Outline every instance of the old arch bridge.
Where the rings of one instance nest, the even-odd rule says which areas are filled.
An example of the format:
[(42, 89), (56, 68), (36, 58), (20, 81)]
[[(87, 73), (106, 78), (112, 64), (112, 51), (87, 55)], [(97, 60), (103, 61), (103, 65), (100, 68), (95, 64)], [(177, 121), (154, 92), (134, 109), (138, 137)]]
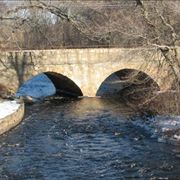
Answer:
[[(51, 80), (55, 86), (58, 92), (62, 92), (67, 91), (76, 95), (93, 97), (97, 95), (101, 95), (101, 90), (103, 86), (106, 90), (106, 85), (113, 79), (117, 81), (116, 86), (119, 82), (123, 84), (123, 78), (124, 74), (128, 75), (133, 73), (140, 72), (148, 77), (163, 91), (170, 89), (174, 79), (169, 74), (169, 66), (163, 62), (161, 54), (157, 49), (135, 48), (86, 48), (84, 49), (69, 49), (47, 50), (34, 50), (12, 51), (6, 51), (0, 52), (0, 83), (16, 91), (24, 82), (41, 73), (45, 73)], [(113, 87), (113, 82), (109, 88), (117, 91), (117, 87)], [(115, 75), (115, 78), (112, 76)]]

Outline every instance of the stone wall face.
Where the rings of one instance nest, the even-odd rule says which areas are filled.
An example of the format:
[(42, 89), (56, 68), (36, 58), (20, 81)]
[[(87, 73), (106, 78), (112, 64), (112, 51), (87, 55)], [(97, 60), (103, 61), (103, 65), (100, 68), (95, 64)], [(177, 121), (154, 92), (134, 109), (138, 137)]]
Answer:
[(22, 121), (24, 114), (24, 104), (21, 104), (17, 111), (1, 119), (0, 120), (0, 135), (8, 131), (12, 128), (16, 126)]
[(1, 62), (0, 63), (0, 83), (12, 88), (16, 91), (21, 84), (27, 80), (38, 74), (45, 72), (54, 72), (59, 73), (66, 76), (72, 80), (79, 86), (82, 91), (84, 96), (95, 96), (96, 93), (101, 84), (108, 76), (117, 71), (124, 69), (135, 69), (144, 72), (157, 82), (161, 90), (166, 90), (170, 88), (174, 77), (167, 77), (169, 68), (165, 63), (160, 64), (161, 60), (161, 56), (159, 52), (155, 49), (147, 49), (137, 48), (133, 49), (123, 48), (97, 48), (95, 49), (70, 49), (48, 50), (39, 50), (12, 52), (1, 52), (0, 55)]

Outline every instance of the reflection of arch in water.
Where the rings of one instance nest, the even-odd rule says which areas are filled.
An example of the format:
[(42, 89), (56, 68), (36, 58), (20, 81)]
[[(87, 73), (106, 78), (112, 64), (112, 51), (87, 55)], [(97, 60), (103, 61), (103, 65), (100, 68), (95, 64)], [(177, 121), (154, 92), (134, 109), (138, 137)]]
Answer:
[(122, 89), (129, 87), (134, 87), (139, 86), (149, 88), (151, 88), (151, 90), (155, 90), (156, 91), (160, 90), (160, 89), (157, 83), (147, 74), (141, 71), (139, 71), (135, 69), (124, 69), (117, 71), (108, 76), (101, 84), (96, 94), (98, 96), (109, 96), (118, 94)]
[(18, 96), (24, 95), (28, 95), (36, 98), (40, 98), (56, 94), (57, 95), (61, 96), (76, 97), (81, 96), (83, 95), (80, 89), (72, 80), (65, 76), (61, 74), (53, 72), (46, 72), (35, 76), (25, 82), (19, 89), (17, 93)]

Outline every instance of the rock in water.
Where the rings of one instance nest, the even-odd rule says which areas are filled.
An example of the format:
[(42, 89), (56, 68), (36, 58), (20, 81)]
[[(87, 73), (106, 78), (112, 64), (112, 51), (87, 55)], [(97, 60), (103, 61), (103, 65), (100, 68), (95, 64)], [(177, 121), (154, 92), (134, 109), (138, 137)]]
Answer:
[(34, 103), (36, 101), (33, 97), (29, 96), (23, 96), (21, 97), (25, 103), (30, 104)]

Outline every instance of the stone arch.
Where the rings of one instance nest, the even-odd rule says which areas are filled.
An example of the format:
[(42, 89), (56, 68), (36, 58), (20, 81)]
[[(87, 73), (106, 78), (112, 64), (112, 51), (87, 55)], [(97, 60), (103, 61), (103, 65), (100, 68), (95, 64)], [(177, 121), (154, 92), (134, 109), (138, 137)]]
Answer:
[(133, 69), (139, 71), (140, 71), (146, 74), (157, 83), (158, 86), (160, 91), (165, 91), (170, 89), (172, 84), (173, 77), (167, 75), (169, 74), (168, 69), (165, 68), (167, 67), (159, 68), (157, 67), (157, 63), (151, 63), (147, 64), (145, 60), (143, 58), (139, 60), (134, 58), (126, 60), (124, 56), (122, 59), (112, 62), (110, 61), (102, 65), (102, 67), (99, 67), (99, 71), (98, 76), (95, 80), (97, 85), (95, 94), (97, 95), (99, 88), (104, 80), (108, 77), (115, 72), (117, 72), (123, 69)]
[(123, 89), (130, 86), (135, 87), (139, 85), (140, 86), (146, 86), (152, 90), (155, 91), (159, 91), (160, 89), (159, 85), (158, 84), (151, 76), (144, 72), (139, 70), (127, 68), (123, 69), (121, 69), (112, 73), (105, 78), (99, 87), (96, 93), (96, 96), (113, 95), (117, 94)]
[(66, 76), (63, 75), (63, 74), (56, 72), (50, 71), (42, 72), (44, 71), (37, 73), (33, 74), (30, 74), (30, 76), (26, 77), (26, 82), (25, 80), (24, 84), (31, 80), (39, 75), (43, 74), (47, 76), (54, 86), (56, 90), (56, 94), (61, 96), (76, 97), (83, 96), (83, 94), (81, 90), (77, 84), (71, 79)]

